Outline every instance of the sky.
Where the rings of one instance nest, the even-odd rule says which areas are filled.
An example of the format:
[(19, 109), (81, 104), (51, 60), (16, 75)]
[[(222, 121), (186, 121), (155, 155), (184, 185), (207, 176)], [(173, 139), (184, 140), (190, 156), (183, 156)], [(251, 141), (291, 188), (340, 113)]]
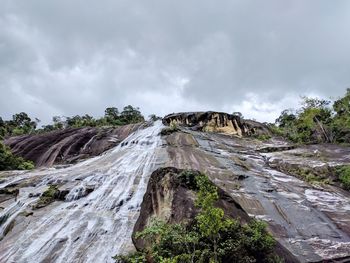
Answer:
[(0, 11), (0, 114), (6, 120), (16, 112), (26, 111), (32, 118), (37, 117), (47, 124), (55, 115), (68, 116), (85, 113), (98, 117), (102, 116), (106, 107), (114, 106), (120, 109), (129, 104), (140, 107), (145, 116), (153, 113), (162, 116), (173, 112), (214, 110), (232, 113), (238, 111), (246, 118), (273, 122), (283, 109), (299, 107), (300, 95), (334, 99), (344, 94), (346, 89), (350, 87), (350, 1), (346, 0), (218, 0), (138, 0), (50, 0), (1, 0)]

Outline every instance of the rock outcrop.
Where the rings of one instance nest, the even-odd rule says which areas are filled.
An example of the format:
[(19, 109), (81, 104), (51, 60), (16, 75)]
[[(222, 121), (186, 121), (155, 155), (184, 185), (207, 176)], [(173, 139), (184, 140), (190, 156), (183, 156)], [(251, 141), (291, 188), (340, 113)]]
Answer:
[(272, 135), (269, 128), (265, 125), (255, 121), (249, 120), (245, 120), (240, 117), (239, 116), (221, 112), (215, 112), (209, 111), (207, 112), (193, 112), (175, 113), (167, 115), (163, 119), (163, 123), (166, 125), (170, 125), (170, 123), (175, 123), (178, 125), (183, 126), (190, 127), (194, 130), (208, 132), (216, 132), (225, 134), (230, 135), (235, 135), (240, 137), (245, 136)]
[[(135, 225), (133, 233), (133, 242), (138, 250), (144, 249), (147, 245), (143, 240), (135, 238), (135, 234), (145, 229), (150, 223), (152, 219), (156, 218), (169, 223), (186, 223), (191, 224), (195, 217), (199, 212), (195, 205), (196, 193), (192, 185), (188, 182), (188, 178), (184, 179), (182, 175), (183, 170), (172, 167), (160, 168), (153, 172), (150, 178), (146, 192), (141, 205), (140, 215)], [(242, 208), (230, 195), (220, 188), (218, 188), (219, 199), (216, 203), (216, 206), (222, 209), (227, 217), (237, 219), (242, 223), (248, 223), (251, 219), (247, 213)], [(285, 262), (295, 263), (299, 262), (292, 254), (277, 242), (275, 250), (278, 255), (284, 258)], [(194, 176), (198, 176), (200, 172), (196, 171), (188, 171)]]
[(78, 160), (96, 156), (117, 145), (129, 135), (138, 129), (146, 126), (146, 123), (140, 123), (111, 128), (88, 127), (84, 128), (71, 128), (35, 135), (27, 135), (12, 137), (5, 140), (4, 143), (9, 146), (14, 154), (34, 162), (37, 167), (46, 166), (51, 166), (55, 164), (67, 164), (76, 162)]

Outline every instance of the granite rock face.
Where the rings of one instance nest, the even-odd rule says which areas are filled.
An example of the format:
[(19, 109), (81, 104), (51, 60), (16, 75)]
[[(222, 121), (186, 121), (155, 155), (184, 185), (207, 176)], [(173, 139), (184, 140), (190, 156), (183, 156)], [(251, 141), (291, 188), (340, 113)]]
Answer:
[(246, 136), (271, 135), (269, 128), (265, 125), (261, 123), (255, 121), (249, 120), (245, 120), (240, 117), (239, 116), (221, 112), (215, 112), (209, 111), (207, 112), (193, 112), (175, 113), (167, 115), (163, 119), (163, 123), (166, 125), (170, 125), (170, 123), (176, 123), (177, 125), (189, 127), (194, 130), (208, 132), (212, 132), (223, 133), (223, 134), (239, 136), (239, 137)]
[[(337, 166), (350, 165), (350, 148), (334, 144), (296, 145), (282, 139), (273, 137), (255, 138), (260, 134), (269, 134), (268, 126), (256, 122), (243, 120), (236, 116), (221, 113), (208, 112), (171, 114), (162, 119), (164, 124), (177, 123), (176, 130), (168, 126), (169, 132), (162, 133), (165, 127), (159, 122), (145, 129), (146, 124), (142, 124), (103, 129), (91, 128), (63, 130), (47, 134), (9, 138), (5, 141), (17, 154), (34, 161), (39, 166), (48, 166), (59, 163), (67, 163), (97, 155), (113, 147), (104, 154), (70, 166), (42, 167), (33, 171), (12, 171), (0, 172), (0, 229), (5, 237), (0, 242), (0, 262), (10, 262), (10, 258), (29, 258), (25, 251), (33, 251), (31, 262), (55, 262), (58, 257), (68, 257), (67, 262), (90, 259), (101, 260), (101, 255), (112, 262), (113, 255), (135, 249), (132, 242), (132, 232), (143, 230), (153, 215), (173, 223), (191, 218), (197, 213), (193, 202), (196, 194), (177, 181), (178, 173), (185, 169), (203, 172), (221, 191), (222, 208), (233, 216), (246, 220), (253, 218), (265, 221), (270, 231), (286, 255), (291, 254), (297, 258), (293, 262), (350, 262), (350, 192), (343, 190), (330, 172)], [(30, 208), (50, 185), (58, 185), (60, 192), (69, 192), (63, 200), (55, 200), (47, 206), (34, 210)], [(93, 221), (93, 229), (86, 227)], [(120, 142), (136, 129), (134, 134)], [(38, 255), (47, 261), (38, 261)], [(62, 224), (60, 229), (56, 228), (56, 224)], [(329, 182), (324, 182), (323, 178), (329, 178)], [(140, 248), (142, 244), (134, 242)]]
[(51, 166), (55, 164), (67, 164), (76, 162), (78, 160), (96, 156), (108, 150), (117, 145), (129, 135), (138, 129), (145, 127), (146, 123), (140, 123), (111, 128), (99, 128), (95, 127), (77, 128), (72, 128), (50, 132), (49, 133), (34, 135), (27, 135), (12, 137), (5, 140), (4, 143), (9, 146), (14, 154), (34, 162), (37, 167), (46, 166)]
[(318, 184), (298, 179), (295, 175), (283, 168), (296, 166), (300, 169), (312, 169), (319, 172), (321, 166), (330, 167), (350, 164), (350, 148), (334, 145), (318, 145), (302, 147), (298, 147), (280, 139), (274, 138), (264, 141), (249, 137), (228, 136), (224, 134), (191, 130), (186, 127), (181, 130), (162, 137), (166, 141), (169, 160), (167, 165), (181, 169), (198, 170), (205, 173), (215, 184), (226, 192), (249, 216), (265, 221), (268, 225), (269, 230), (279, 243), (297, 258), (301, 262), (350, 262), (350, 193), (332, 184)]

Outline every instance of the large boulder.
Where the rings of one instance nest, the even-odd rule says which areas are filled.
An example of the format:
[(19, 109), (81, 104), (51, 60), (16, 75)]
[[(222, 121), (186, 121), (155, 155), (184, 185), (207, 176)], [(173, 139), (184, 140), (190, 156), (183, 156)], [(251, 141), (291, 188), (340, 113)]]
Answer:
[(175, 113), (167, 115), (163, 118), (163, 122), (165, 125), (169, 125), (172, 123), (182, 126), (190, 127), (195, 130), (203, 131), (208, 132), (214, 132), (226, 134), (231, 135), (235, 135), (240, 137), (245, 136), (272, 135), (267, 125), (254, 121), (249, 120), (245, 120), (238, 116), (222, 112), (217, 112), (209, 111), (207, 112), (193, 112)]

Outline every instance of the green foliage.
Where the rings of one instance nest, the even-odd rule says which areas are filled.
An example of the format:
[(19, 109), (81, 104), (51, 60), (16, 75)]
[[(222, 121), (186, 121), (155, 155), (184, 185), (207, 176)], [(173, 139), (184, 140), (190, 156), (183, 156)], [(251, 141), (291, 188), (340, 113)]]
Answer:
[(138, 107), (136, 107), (136, 108), (130, 105), (124, 107), (123, 110), (120, 115), (121, 120), (126, 123), (136, 123), (144, 121), (144, 118), (141, 113)]
[(29, 170), (34, 169), (34, 165), (33, 162), (25, 160), (23, 158), (13, 155), (9, 148), (7, 147), (0, 141), (0, 171), (3, 170)]
[(192, 189), (197, 191), (197, 198), (195, 204), (200, 210), (193, 223), (169, 224), (159, 220), (154, 220), (150, 225), (141, 232), (136, 234), (135, 238), (143, 239), (148, 245), (145, 250), (125, 256), (115, 256), (116, 261), (120, 263), (149, 262), (171, 263), (208, 262), (281, 262), (283, 261), (273, 253), (275, 242), (271, 235), (266, 231), (266, 224), (254, 220), (247, 224), (242, 226), (238, 221), (232, 219), (226, 218), (222, 209), (214, 207), (219, 198), (216, 186), (212, 184), (208, 178), (203, 174), (191, 171), (184, 171), (179, 176), (180, 182)]
[(55, 185), (50, 185), (48, 189), (47, 190), (43, 192), (38, 201), (33, 208), (40, 208), (46, 206), (51, 203), (55, 201), (58, 197), (60, 192), (57, 186)]
[(345, 96), (339, 99), (334, 102), (333, 107), (335, 114), (332, 125), (332, 129), (334, 133), (334, 136), (338, 142), (342, 143), (346, 142), (349, 143), (350, 141), (350, 89), (347, 89)]
[(174, 120), (171, 121), (169, 126), (172, 131), (175, 131), (179, 130), (178, 127), (177, 122)]
[(343, 166), (336, 169), (336, 174), (340, 181), (344, 189), (349, 190), (350, 190), (350, 165), (345, 165), (347, 166)]
[(244, 117), (242, 113), (240, 112), (233, 112), (232, 115), (233, 115), (240, 118), (240, 119), (244, 119)]
[(37, 119), (33, 122), (29, 116), (26, 113), (22, 112), (17, 114), (13, 115), (11, 120), (5, 121), (4, 122), (2, 118), (0, 118), (0, 139), (5, 137), (6, 136), (14, 136), (18, 135), (29, 134), (35, 132), (37, 125), (37, 124), (41, 121)]
[(345, 143), (350, 143), (350, 89), (347, 89), (346, 94), (333, 103), (332, 107), (330, 107), (330, 101), (314, 98), (303, 97), (302, 106), (298, 111), (288, 110), (284, 110), (276, 121), (276, 126), (272, 127), (275, 134), (284, 136), (296, 143), (332, 142)]
[(83, 115), (85, 116), (81, 116), (77, 115), (72, 117), (68, 117), (66, 121), (68, 127), (72, 127), (76, 128), (83, 127), (92, 127), (96, 126), (96, 120), (91, 116), (87, 114)]
[(160, 117), (154, 114), (152, 114), (148, 116), (149, 120), (152, 121), (157, 121), (162, 119), (162, 117)]
[[(15, 136), (34, 133), (43, 133), (62, 129), (70, 127), (74, 128), (87, 127), (116, 126), (124, 125), (134, 123), (143, 122), (144, 118), (139, 109), (140, 108), (127, 105), (120, 114), (118, 108), (110, 107), (106, 108), (104, 117), (95, 119), (94, 117), (87, 114), (83, 115), (84, 116), (76, 115), (71, 117), (55, 116), (52, 119), (52, 124), (44, 125), (41, 129), (36, 129), (37, 125), (41, 120), (36, 119), (33, 122), (27, 114), (23, 112), (13, 115), (12, 120), (4, 121), (0, 116), (0, 139), (1, 139), (7, 136)], [(154, 120), (158, 120), (160, 118), (152, 115)]]
[(115, 262), (128, 263), (146, 263), (147, 261), (144, 253), (140, 252), (135, 252), (128, 255), (118, 255), (114, 257), (113, 258), (117, 261)]
[(332, 122), (332, 109), (329, 107), (330, 101), (314, 98), (303, 97), (302, 106), (299, 110), (295, 112), (292, 109), (284, 110), (275, 122), (277, 126), (274, 130), (278, 135), (282, 135), (287, 138), (296, 143), (331, 142), (333, 138), (330, 129)]
[(255, 137), (255, 138), (261, 141), (266, 141), (272, 138), (271, 137), (271, 136), (264, 134), (262, 134)]
[(163, 136), (171, 134), (175, 132), (180, 131), (180, 129), (179, 129), (177, 124), (176, 121), (172, 120), (170, 123), (169, 127), (163, 128), (161, 132), (162, 137)]
[(289, 109), (282, 111), (281, 115), (276, 119), (276, 123), (278, 126), (279, 127), (283, 128), (287, 127), (294, 122), (297, 118), (296, 114), (294, 113), (292, 109)]

